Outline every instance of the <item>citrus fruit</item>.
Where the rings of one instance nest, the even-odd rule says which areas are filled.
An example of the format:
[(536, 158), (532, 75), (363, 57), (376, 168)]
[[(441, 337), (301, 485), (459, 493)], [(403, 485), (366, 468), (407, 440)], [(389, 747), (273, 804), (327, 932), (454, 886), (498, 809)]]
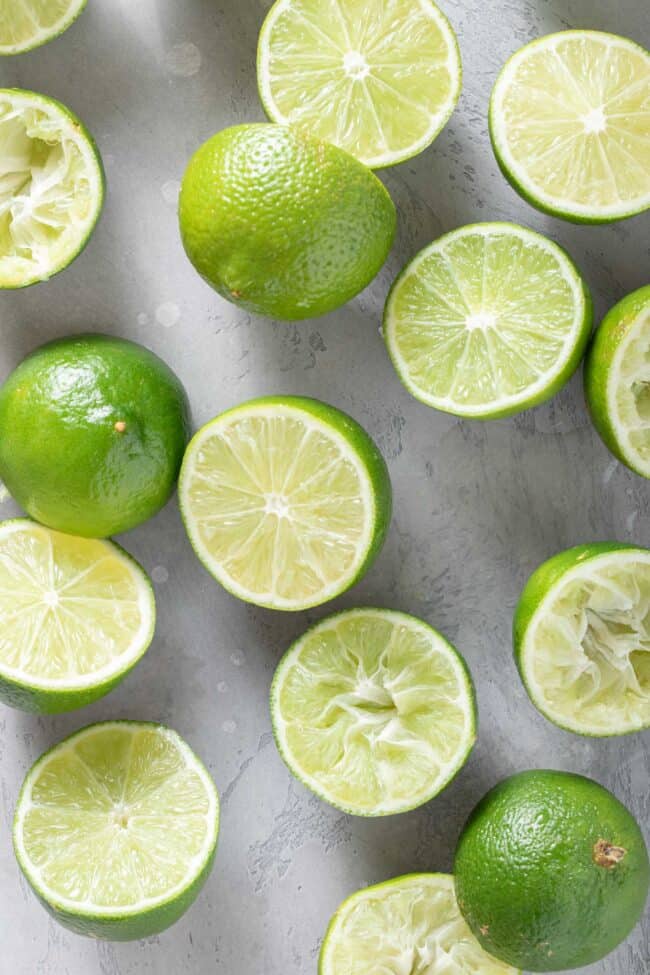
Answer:
[(107, 693), (135, 666), (150, 644), (155, 626), (155, 602), (151, 584), (140, 566), (115, 543), (64, 535), (24, 519), (0, 522), (0, 699), (11, 706), (40, 713), (56, 713), (87, 705)]
[(595, 425), (605, 443), (619, 460), (641, 476), (650, 477), (650, 284), (630, 294), (610, 310), (597, 330), (587, 355), (585, 365), (585, 390), (589, 409)]
[(559, 217), (577, 222), (596, 223), (612, 221), (635, 215), (650, 207), (650, 155), (648, 148), (650, 89), (650, 53), (627, 38), (591, 30), (569, 30), (539, 38), (517, 51), (504, 66), (492, 93), (489, 116), (491, 139), (499, 166), (513, 187), (533, 206)]
[(514, 775), (494, 787), (475, 808), (462, 832), (456, 853), (454, 871), (458, 904), (473, 933), (487, 951), (513, 965), (532, 972), (557, 971), (585, 966), (601, 959), (626, 938), (641, 915), (648, 891), (650, 868), (642, 833), (632, 815), (608, 790), (592, 780), (566, 772), (535, 770)]
[(445, 874), (423, 874), (404, 876), (360, 890), (347, 899), (339, 908), (330, 923), (320, 954), (319, 975), (372, 975), (400, 973), (454, 975), (518, 975), (515, 969), (489, 956), (478, 943), (460, 913), (455, 898), (453, 877)]
[(14, 848), (21, 869), (41, 903), (62, 924), (79, 934), (114, 941), (142, 939), (166, 929), (183, 915), (196, 898), (213, 865), (219, 829), (219, 803), (216, 788), (207, 771), (178, 734), (165, 727), (148, 723), (122, 721), (94, 724), (74, 734), (44, 754), (28, 772), (17, 803), (13, 828)]
[(458, 43), (450, 24), (432, 0), (355, 0), (345, 3), (332, 0), (316, 3), (311, 0), (276, 0), (261, 30), (258, 49), (258, 83), (263, 106), (273, 122), (305, 127), (314, 135), (341, 147), (372, 168), (394, 165), (419, 153), (433, 141), (448, 120), (460, 95), (462, 72)]
[(592, 325), (592, 303), (584, 282), (569, 256), (554, 242), (524, 227), (503, 223), (487, 223), (466, 226), (448, 233), (421, 251), (404, 269), (391, 290), (384, 314), (384, 335), (393, 364), (408, 391), (425, 404), (466, 418), (487, 419), (509, 415), (540, 403), (555, 394), (570, 378), (582, 358)]
[(514, 644), (516, 661), (525, 686), (535, 706), (549, 719), (567, 730), (594, 736), (618, 735), (650, 727), (650, 618), (647, 613), (650, 594), (650, 550), (617, 543), (590, 543), (563, 551), (542, 564), (531, 576), (519, 600), (514, 619)]
[(91, 137), (78, 118), (63, 105), (44, 95), (16, 89), (0, 89), (0, 164), (4, 173), (0, 190), (0, 289), (20, 288), (46, 280), (69, 265), (87, 243), (98, 220), (104, 201), (104, 178), (100, 155)]
[(352, 815), (380, 816), (404, 812), (429, 801), (447, 785), (466, 761), (476, 738), (476, 707), (472, 681), (462, 657), (442, 635), (420, 620), (403, 613), (381, 609), (364, 608), (345, 611), (320, 621), (292, 645), (278, 666), (271, 690), (271, 713), (277, 748), (292, 773), (324, 800)]
[(27, 357), (0, 388), (0, 476), (13, 498), (35, 519), (57, 530), (90, 537), (103, 537), (128, 530), (152, 516), (166, 503), (173, 489), (189, 434), (189, 408), (183, 386), (163, 361), (142, 346), (120, 339), (95, 334), (68, 337), (44, 345)]
[(179, 207), (181, 233), (186, 252), (200, 275), (224, 297), (245, 309), (275, 318), (294, 320), (321, 315), (342, 305), (367, 286), (381, 268), (392, 245), (396, 224), (395, 208), (383, 184), (364, 165), (342, 150), (289, 127), (267, 124), (253, 124), (227, 128), (208, 140), (192, 157), (182, 183)]
[(331, 406), (307, 398), (275, 396), (249, 401), (224, 413), (205, 425), (190, 442), (182, 467), (179, 485), (181, 511), (192, 546), (210, 573), (235, 596), (258, 605), (281, 610), (299, 610), (321, 604), (349, 588), (364, 574), (382, 545), (391, 516), (391, 487), (385, 462), (369, 435), (350, 417)]
[(0, 55), (13, 55), (25, 52), (49, 42), (64, 32), (76, 19), (85, 7), (87, 0), (0, 0)]

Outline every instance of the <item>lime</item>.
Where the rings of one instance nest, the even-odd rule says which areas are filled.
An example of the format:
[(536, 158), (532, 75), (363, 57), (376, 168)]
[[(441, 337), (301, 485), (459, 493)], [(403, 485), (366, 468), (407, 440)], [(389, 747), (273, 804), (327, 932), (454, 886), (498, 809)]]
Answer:
[(40, 713), (55, 713), (85, 706), (108, 692), (132, 669), (146, 651), (153, 636), (156, 612), (152, 587), (141, 567), (114, 543), (61, 534), (26, 520), (0, 522), (0, 699), (11, 706)]
[(448, 641), (429, 625), (411, 616), (390, 610), (365, 608), (345, 611), (319, 622), (292, 645), (279, 664), (271, 689), (271, 714), (277, 746), (290, 771), (321, 798), (348, 813), (366, 816), (382, 816), (408, 811), (428, 801), (444, 789), (465, 763), (476, 738), (476, 707), (472, 681), (464, 661)]
[(641, 476), (650, 478), (650, 284), (630, 294), (609, 311), (597, 331), (588, 352), (585, 365), (585, 389), (588, 405), (595, 425), (606, 444), (619, 460)]
[(321, 315), (340, 306), (364, 289), (380, 270), (391, 248), (396, 226), (395, 208), (383, 184), (363, 165), (341, 149), (289, 128), (266, 123), (231, 127), (210, 138), (192, 157), (183, 180), (179, 208), (181, 233), (185, 250), (197, 270), (222, 296), (248, 310), (276, 318), (294, 320)]
[(482, 419), (505, 416), (529, 408), (551, 397), (568, 381), (582, 358), (592, 325), (592, 303), (584, 282), (569, 256), (554, 242), (524, 227), (503, 223), (487, 223), (466, 226), (447, 234), (424, 249), (407, 265), (393, 286), (385, 308), (384, 334), (395, 369), (409, 392), (426, 405), (464, 417)]
[(14, 848), (20, 867), (40, 901), (60, 923), (80, 934), (115, 941), (137, 940), (162, 931), (179, 919), (194, 901), (209, 874), (215, 856), (219, 827), (219, 803), (216, 788), (204, 767), (176, 732), (155, 724), (119, 720), (87, 726), (44, 754), (29, 771), (19, 796), (14, 819)]
[(458, 43), (449, 22), (432, 0), (356, 0), (344, 3), (333, 0), (314, 4), (313, 0), (276, 0), (261, 30), (258, 51), (258, 84), (264, 108), (273, 122), (303, 126), (316, 136), (339, 146), (373, 168), (388, 166), (409, 159), (426, 148), (434, 140), (448, 120), (460, 95), (462, 72)]
[(0, 55), (13, 55), (25, 52), (49, 42), (64, 32), (76, 19), (85, 7), (87, 0), (0, 0)]
[(642, 212), (650, 206), (650, 154), (647, 149), (650, 120), (650, 53), (632, 41), (612, 34), (587, 30), (569, 30), (539, 38), (515, 52), (503, 69), (492, 92), (489, 117), (491, 139), (499, 166), (512, 186), (533, 206), (559, 217), (577, 222), (598, 223), (622, 219)]
[(24, 360), (0, 389), (0, 477), (13, 497), (32, 517), (54, 529), (82, 536), (103, 537), (128, 530), (154, 515), (171, 496), (189, 434), (189, 409), (183, 386), (164, 362), (143, 347), (124, 340), (96, 334), (69, 337), (43, 345)]
[(535, 770), (512, 776), (494, 787), (475, 808), (462, 832), (455, 857), (456, 892), (460, 909), (476, 937), (486, 950), (509, 963), (532, 972), (558, 971), (584, 966), (600, 960), (629, 935), (643, 911), (650, 880), (650, 867), (642, 833), (632, 815), (608, 790), (592, 780), (566, 772)]
[(371, 438), (353, 419), (333, 407), (307, 398), (275, 396), (249, 401), (218, 416), (197, 433), (188, 448), (181, 472), (179, 488), (181, 511), (191, 543), (206, 568), (230, 592), (241, 599), (269, 608), (295, 611), (318, 605), (345, 591), (363, 575), (381, 548), (391, 516), (391, 487), (385, 462)]
[(461, 915), (455, 898), (453, 877), (445, 874), (412, 874), (363, 889), (350, 897), (340, 906), (329, 925), (320, 954), (319, 975), (408, 975), (439, 975), (518, 975), (515, 969), (489, 956), (478, 943)]
[(591, 543), (563, 551), (544, 563), (533, 573), (522, 594), (514, 617), (514, 638), (515, 656), (523, 682), (535, 706), (551, 721), (568, 730), (592, 736), (619, 735), (650, 727), (650, 550), (617, 543)]
[(63, 105), (47, 96), (17, 89), (0, 89), (0, 165), (4, 174), (0, 188), (0, 289), (20, 288), (46, 280), (69, 265), (87, 243), (97, 223), (104, 201), (104, 176), (100, 157), (93, 140), (78, 118)]

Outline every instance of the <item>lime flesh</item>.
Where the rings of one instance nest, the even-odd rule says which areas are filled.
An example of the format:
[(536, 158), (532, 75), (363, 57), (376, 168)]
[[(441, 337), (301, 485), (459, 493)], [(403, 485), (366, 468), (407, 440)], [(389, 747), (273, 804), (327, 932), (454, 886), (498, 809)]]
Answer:
[(31, 50), (52, 40), (68, 28), (85, 7), (87, 0), (0, 0), (0, 55), (13, 55)]

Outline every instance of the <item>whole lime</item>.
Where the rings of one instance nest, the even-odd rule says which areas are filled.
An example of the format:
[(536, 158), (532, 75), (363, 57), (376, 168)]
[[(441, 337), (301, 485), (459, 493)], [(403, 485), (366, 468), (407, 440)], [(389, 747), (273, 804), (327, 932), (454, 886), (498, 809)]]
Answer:
[(371, 171), (345, 151), (300, 131), (274, 124), (248, 124), (225, 129), (208, 140), (192, 157), (183, 180), (178, 211), (183, 245), (196, 269), (223, 297), (247, 309), (274, 318), (294, 320), (325, 314), (350, 300), (374, 278), (385, 261), (393, 241), (396, 224), (395, 206), (384, 186)]
[(472, 813), (460, 837), (455, 860), (456, 893), (461, 911), (478, 940), (490, 954), (519, 968), (535, 972), (557, 971), (585, 966), (603, 958), (627, 937), (642, 913), (650, 882), (648, 854), (638, 823), (616, 797), (595, 781), (567, 772), (536, 770), (517, 774), (501, 782), (485, 796)]
[(180, 381), (164, 362), (139, 344), (103, 335), (85, 335), (63, 338), (40, 347), (19, 365), (0, 389), (0, 477), (15, 500), (35, 519), (56, 530), (89, 537), (104, 537), (126, 531), (154, 515), (167, 501), (173, 489), (190, 432), (189, 404)]

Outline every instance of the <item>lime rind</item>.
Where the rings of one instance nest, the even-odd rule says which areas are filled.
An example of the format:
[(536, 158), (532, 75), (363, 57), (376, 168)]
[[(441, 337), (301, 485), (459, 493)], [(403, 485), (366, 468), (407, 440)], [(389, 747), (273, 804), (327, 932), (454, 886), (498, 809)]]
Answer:
[[(38, 12), (30, 0), (0, 0), (0, 56), (10, 56), (29, 52), (55, 39), (65, 32), (76, 20), (84, 10), (87, 0), (60, 0), (49, 5), (53, 9), (59, 6), (60, 14), (54, 21), (50, 15), (44, 24), (37, 23)], [(16, 38), (16, 33), (20, 23), (25, 29), (24, 37)], [(8, 34), (13, 31), (13, 39)], [(43, 5), (39, 4), (42, 12)]]

